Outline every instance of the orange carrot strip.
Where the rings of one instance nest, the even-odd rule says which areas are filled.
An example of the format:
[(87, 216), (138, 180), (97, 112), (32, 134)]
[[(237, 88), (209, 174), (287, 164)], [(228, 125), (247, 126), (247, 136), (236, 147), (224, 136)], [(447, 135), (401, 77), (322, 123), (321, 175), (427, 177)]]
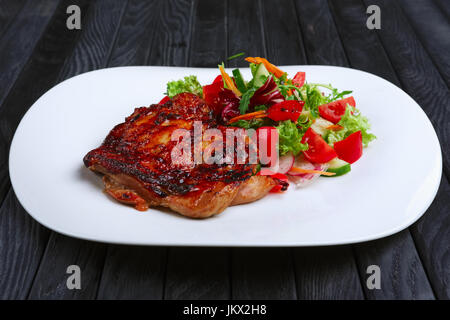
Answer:
[(317, 170), (314, 170), (304, 169), (296, 167), (292, 167), (290, 171), (298, 172), (299, 173), (305, 173), (318, 174), (326, 176), (332, 176), (336, 174), (336, 173), (329, 172)]
[(335, 124), (328, 126), (326, 129), (334, 131), (338, 131), (343, 129), (343, 127), (339, 125)]
[(284, 72), (280, 69), (274, 65), (270, 63), (267, 59), (259, 57), (249, 57), (245, 58), (245, 60), (251, 63), (253, 63), (258, 64), (263, 63), (267, 70), (272, 73), (278, 78), (280, 78), (286, 72)]
[(266, 111), (262, 110), (258, 111), (250, 113), (237, 116), (231, 119), (230, 119), (228, 123), (232, 123), (237, 121), (240, 120), (247, 120), (255, 118), (262, 118), (267, 116)]
[(224, 66), (219, 66), (219, 69), (226, 84), (229, 89), (238, 97), (242, 95), (242, 94), (237, 88), (232, 80), (229, 76), (225, 71), (223, 67)]

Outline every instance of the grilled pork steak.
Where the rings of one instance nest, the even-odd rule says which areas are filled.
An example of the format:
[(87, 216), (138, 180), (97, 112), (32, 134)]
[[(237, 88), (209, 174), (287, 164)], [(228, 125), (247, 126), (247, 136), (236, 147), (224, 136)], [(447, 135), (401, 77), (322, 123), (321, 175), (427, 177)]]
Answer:
[[(148, 107), (137, 108), (124, 122), (114, 127), (108, 135), (101, 146), (89, 152), (84, 158), (84, 163), (89, 169), (104, 174), (105, 191), (120, 202), (133, 205), (137, 210), (144, 210), (152, 206), (165, 206), (188, 217), (203, 218), (219, 213), (229, 206), (254, 201), (264, 197), (276, 183), (272, 178), (263, 176), (254, 176), (255, 165), (247, 164), (206, 164), (172, 163), (171, 154), (178, 141), (171, 141), (172, 132), (177, 129), (186, 129), (193, 134), (194, 121), (201, 121), (203, 132), (212, 127), (224, 132), (226, 128), (217, 124), (212, 111), (204, 101), (194, 94), (184, 93), (178, 95), (163, 105), (155, 104)], [(209, 144), (203, 143), (200, 148), (205, 149)]]

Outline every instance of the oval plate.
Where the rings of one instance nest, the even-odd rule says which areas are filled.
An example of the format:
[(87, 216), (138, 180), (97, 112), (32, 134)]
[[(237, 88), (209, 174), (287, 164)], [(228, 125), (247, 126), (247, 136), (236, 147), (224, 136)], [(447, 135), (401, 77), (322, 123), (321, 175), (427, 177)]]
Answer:
[[(271, 194), (257, 202), (228, 208), (220, 215), (205, 220), (193, 220), (164, 210), (156, 209), (140, 212), (128, 206), (117, 203), (104, 194), (101, 178), (83, 166), (82, 159), (87, 152), (99, 145), (110, 130), (132, 112), (134, 108), (158, 102), (164, 95), (166, 82), (195, 73), (203, 84), (210, 83), (218, 73), (218, 69), (207, 69), (164, 67), (125, 67), (99, 70), (77, 76), (61, 83), (42, 96), (24, 116), (15, 134), (10, 151), (10, 174), (13, 187), (20, 202), (32, 217), (45, 226), (66, 235), (90, 240), (114, 243), (149, 245), (230, 246), (305, 246), (345, 244), (370, 240), (390, 235), (407, 227), (417, 220), (430, 205), (438, 189), (442, 171), (442, 160), (439, 142), (431, 123), (417, 103), (399, 88), (381, 78), (368, 73), (347, 68), (324, 66), (288, 66), (281, 68), (292, 75), (300, 70), (305, 71), (309, 82), (330, 83), (340, 90), (352, 90), (358, 107), (371, 121), (372, 131), (378, 138), (365, 150), (362, 158), (353, 165), (351, 173), (337, 178), (321, 178), (315, 183), (303, 189), (296, 189), (293, 184), (285, 194)], [(249, 69), (243, 69), (245, 78), (249, 79)]]

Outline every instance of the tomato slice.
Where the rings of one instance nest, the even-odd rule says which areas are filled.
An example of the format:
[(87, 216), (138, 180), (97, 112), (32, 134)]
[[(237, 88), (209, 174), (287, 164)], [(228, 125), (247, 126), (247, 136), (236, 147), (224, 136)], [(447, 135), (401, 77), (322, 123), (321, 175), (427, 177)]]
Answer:
[(346, 138), (344, 140), (340, 141), (334, 143), (334, 148), (339, 158), (351, 164), (357, 161), (362, 155), (363, 146), (362, 143), (362, 135), (360, 130), (356, 132), (351, 134)]
[(340, 121), (345, 112), (347, 105), (348, 104), (354, 107), (356, 106), (356, 103), (353, 97), (353, 96), (347, 98), (339, 100), (326, 104), (322, 105), (318, 107), (320, 116), (327, 120), (332, 122), (336, 124)]
[(219, 75), (214, 79), (213, 84), (217, 84), (218, 83), (222, 85), (223, 87), (223, 80), (222, 75)]
[(300, 88), (304, 85), (306, 76), (305, 72), (297, 72), (293, 79), (292, 80), (293, 84), (297, 87)]
[(256, 131), (258, 139), (258, 146), (260, 161), (262, 164), (267, 165), (275, 164), (277, 160), (278, 154), (277, 145), (279, 138), (278, 130), (275, 127), (268, 126), (264, 127), (259, 127)]
[(324, 139), (311, 128), (308, 128), (303, 137), (301, 143), (308, 143), (309, 149), (303, 152), (307, 160), (314, 163), (325, 163), (337, 157), (337, 155), (334, 149), (326, 143)]
[(280, 173), (276, 173), (266, 168), (263, 168), (259, 171), (257, 175), (270, 176), (274, 179), (274, 181), (278, 182), (278, 184), (271, 189), (270, 192), (273, 193), (277, 193), (281, 192), (286, 191), (289, 185), (288, 178), (285, 174)]
[(164, 104), (170, 100), (171, 99), (167, 96), (166, 96), (157, 104)]
[(268, 110), (267, 116), (271, 119), (275, 121), (292, 120), (293, 122), (297, 122), (302, 110), (304, 103), (303, 101), (287, 100), (282, 102), (272, 105)]

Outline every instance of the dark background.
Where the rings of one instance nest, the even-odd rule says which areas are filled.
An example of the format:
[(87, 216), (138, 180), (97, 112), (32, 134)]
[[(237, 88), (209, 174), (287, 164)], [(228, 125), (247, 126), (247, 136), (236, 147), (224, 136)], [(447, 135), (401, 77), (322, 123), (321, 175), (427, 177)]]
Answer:
[[(450, 235), (449, 176), (450, 154), (449, 146), (450, 68), (450, 1), (446, 0), (347, 0), (337, 1), (315, 0), (260, 0), (157, 1), (117, 0), (78, 1), (36, 0), (0, 0), (0, 299), (90, 299), (129, 298), (170, 299), (254, 299), (450, 299)], [(395, 235), (376, 241), (346, 246), (303, 248), (221, 248), (141, 247), (110, 245), (78, 240), (52, 232), (31, 219), (17, 201), (9, 181), (7, 161), (10, 142), (21, 118), (34, 101), (58, 82), (89, 70), (126, 65), (161, 65), (213, 67), (229, 56), (243, 51), (250, 56), (264, 56), (277, 65), (316, 64), (346, 66), (374, 73), (401, 87), (418, 102), (431, 120), (438, 134), (443, 151), (444, 171), (438, 195), (423, 217), (411, 227)], [(66, 289), (66, 267), (73, 264), (80, 265), (82, 273), (82, 290)], [(66, 29), (66, 8), (72, 4), (80, 5), (82, 15), (82, 30)], [(381, 30), (367, 30), (366, 7), (376, 3), (381, 9)], [(373, 263), (381, 267), (381, 290), (368, 290), (366, 268)]]

